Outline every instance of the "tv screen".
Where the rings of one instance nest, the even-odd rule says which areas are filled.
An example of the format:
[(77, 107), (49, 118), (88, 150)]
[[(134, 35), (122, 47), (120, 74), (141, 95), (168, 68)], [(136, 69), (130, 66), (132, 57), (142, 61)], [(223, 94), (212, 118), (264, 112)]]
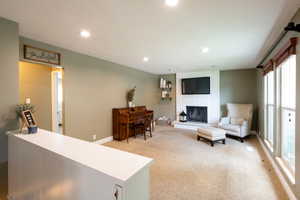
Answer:
[(182, 79), (182, 94), (186, 95), (195, 94), (210, 94), (210, 77), (202, 77), (198, 78), (194, 78)]

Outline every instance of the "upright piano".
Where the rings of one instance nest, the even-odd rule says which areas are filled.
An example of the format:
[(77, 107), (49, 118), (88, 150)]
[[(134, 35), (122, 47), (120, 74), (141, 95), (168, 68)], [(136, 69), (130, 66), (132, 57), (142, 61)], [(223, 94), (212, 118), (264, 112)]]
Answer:
[[(150, 117), (153, 122), (153, 112), (152, 110), (148, 110), (147, 111), (146, 106), (136, 106), (138, 107), (126, 108), (114, 108), (113, 111), (113, 136), (114, 140), (119, 140), (119, 141), (123, 140), (127, 138), (127, 134), (129, 137), (134, 135), (134, 132), (131, 127), (131, 124), (135, 124), (142, 123), (145, 121), (146, 117)], [(152, 126), (153, 128), (153, 123)]]

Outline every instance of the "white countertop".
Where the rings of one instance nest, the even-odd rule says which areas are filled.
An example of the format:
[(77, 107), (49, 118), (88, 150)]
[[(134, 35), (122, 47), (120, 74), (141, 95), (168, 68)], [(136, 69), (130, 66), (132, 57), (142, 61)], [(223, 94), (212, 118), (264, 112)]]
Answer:
[(53, 152), (86, 166), (92, 168), (110, 176), (118, 179), (122, 181), (126, 181), (140, 170), (152, 163), (153, 159), (130, 153), (118, 150), (111, 148), (70, 137), (40, 129), (39, 128), (39, 132), (35, 134), (19, 134), (13, 135), (28, 142)]

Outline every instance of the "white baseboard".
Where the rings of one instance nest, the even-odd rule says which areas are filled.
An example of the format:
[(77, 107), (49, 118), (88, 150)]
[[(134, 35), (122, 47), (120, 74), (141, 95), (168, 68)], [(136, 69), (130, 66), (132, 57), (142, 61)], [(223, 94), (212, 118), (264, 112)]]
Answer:
[(104, 138), (100, 140), (98, 140), (92, 143), (98, 144), (102, 144), (113, 141), (113, 136), (109, 136), (109, 137)]
[(257, 137), (258, 139), (260, 144), (263, 149), (264, 153), (268, 156), (267, 157), (271, 164), (283, 187), (287, 194), (289, 198), (289, 200), (297, 200), (296, 196), (295, 195), (291, 189), (284, 176), (277, 165), (267, 149), (262, 140), (258, 135)]

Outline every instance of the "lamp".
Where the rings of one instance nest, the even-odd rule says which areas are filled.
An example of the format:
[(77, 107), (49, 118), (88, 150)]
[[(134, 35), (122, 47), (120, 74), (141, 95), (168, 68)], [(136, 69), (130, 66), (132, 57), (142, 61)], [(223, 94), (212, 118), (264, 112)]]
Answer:
[(183, 110), (179, 115), (179, 121), (182, 122), (187, 122), (187, 115)]

